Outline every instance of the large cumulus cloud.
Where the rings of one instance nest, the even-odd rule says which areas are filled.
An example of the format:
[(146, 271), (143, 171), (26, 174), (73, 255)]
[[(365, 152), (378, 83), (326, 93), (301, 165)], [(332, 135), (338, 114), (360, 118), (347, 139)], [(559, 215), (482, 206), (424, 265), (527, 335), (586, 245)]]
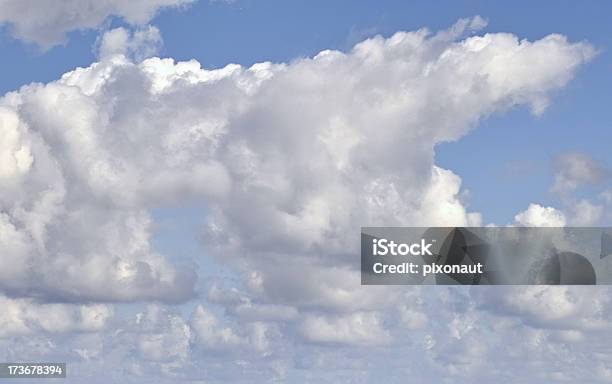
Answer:
[(1, 282), (3, 289), (14, 294), (78, 299), (129, 300), (143, 298), (181, 300), (192, 294), (193, 274), (171, 265), (151, 247), (150, 209), (188, 198), (205, 200), (211, 211), (204, 241), (211, 254), (247, 267), (259, 276), (259, 294), (271, 296), (269, 289), (301, 265), (299, 281), (306, 282), (336, 266), (325, 295), (317, 289), (275, 290), (276, 300), (298, 302), (332, 299), (338, 289), (346, 295), (356, 294), (355, 252), (359, 225), (478, 225), (479, 215), (467, 213), (459, 198), (460, 177), (433, 164), (435, 144), (459, 138), (490, 113), (526, 103), (538, 113), (547, 102), (549, 93), (567, 83), (576, 68), (594, 54), (591, 45), (569, 42), (561, 35), (550, 35), (536, 42), (520, 41), (510, 34), (489, 34), (456, 40), (472, 23), (464, 21), (449, 32), (432, 35), (425, 30), (398, 33), (387, 39), (376, 37), (357, 44), (350, 52), (324, 51), (313, 57), (285, 64), (259, 63), (247, 69), (234, 64), (218, 70), (203, 70), (196, 61), (176, 63), (170, 59), (152, 58), (136, 64), (117, 54), (87, 68), (80, 68), (51, 83), (29, 85), (0, 99), (3, 162), (0, 174), (3, 188), (0, 197), (3, 256), (14, 259)]
[[(154, 304), (116, 331), (98, 335), (108, 347), (101, 351), (96, 336), (83, 335), (75, 342), (78, 356), (101, 356), (139, 376), (151, 364), (171, 376), (175, 367), (197, 367), (190, 353), (199, 353), (223, 371), (222, 354), (238, 350), (242, 368), (256, 376), (284, 378), (291, 363), (315, 374), (332, 366), (355, 368), (372, 347), (384, 355), (395, 340), (406, 341), (405, 351), (420, 356), (414, 364), (427, 364), (450, 378), (488, 379), (475, 364), (510, 339), (541, 331), (536, 293), (519, 291), (519, 299), (505, 298), (505, 313), (478, 308), (463, 289), (409, 290), (392, 287), (360, 287), (358, 260), (359, 227), (369, 225), (479, 225), (482, 219), (461, 201), (461, 178), (435, 164), (436, 144), (461, 138), (489, 115), (520, 105), (542, 114), (552, 93), (564, 86), (595, 51), (587, 42), (572, 43), (559, 34), (531, 42), (503, 33), (469, 35), (483, 20), (463, 20), (448, 31), (435, 34), (422, 30), (366, 39), (347, 52), (327, 51), (287, 63), (259, 63), (247, 68), (235, 64), (213, 70), (202, 69), (197, 61), (179, 62), (155, 57), (136, 63), (119, 53), (126, 50), (108, 49), (98, 63), (68, 73), (50, 84), (31, 84), (0, 98), (0, 290), (19, 301), (150, 301), (182, 302), (194, 297), (197, 276), (192, 267), (180, 265), (154, 248), (151, 210), (185, 201), (204, 202), (208, 213), (202, 233), (203, 254), (231, 265), (245, 279), (234, 286), (218, 281), (210, 288), (208, 300), (224, 310), (228, 320), (204, 305), (195, 307), (189, 318)], [(68, 304), (72, 328), (90, 330), (73, 310), (98, 311), (89, 304)], [(524, 346), (508, 352), (508, 358), (526, 351), (535, 354), (539, 363), (550, 360), (540, 348)], [(566, 327), (541, 337), (572, 338), (585, 330)], [(329, 345), (352, 351), (342, 361), (330, 356)], [(477, 344), (481, 333), (494, 334), (498, 329), (504, 333), (486, 345)], [(516, 328), (519, 316), (533, 317), (533, 329)], [(221, 372), (221, 377), (235, 380), (238, 373)], [(332, 381), (350, 380), (339, 371)], [(523, 215), (525, 224), (542, 215)], [(120, 362), (136, 354), (141, 361)]]

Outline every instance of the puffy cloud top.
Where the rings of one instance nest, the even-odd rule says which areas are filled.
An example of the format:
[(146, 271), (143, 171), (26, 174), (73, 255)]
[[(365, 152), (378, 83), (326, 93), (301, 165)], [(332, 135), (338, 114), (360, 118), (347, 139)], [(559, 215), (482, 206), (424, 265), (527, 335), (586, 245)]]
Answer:
[(519, 213), (515, 216), (515, 221), (520, 225), (530, 227), (563, 227), (566, 223), (565, 215), (560, 211), (552, 207), (545, 207), (538, 204), (530, 204), (528, 208), (524, 211)]

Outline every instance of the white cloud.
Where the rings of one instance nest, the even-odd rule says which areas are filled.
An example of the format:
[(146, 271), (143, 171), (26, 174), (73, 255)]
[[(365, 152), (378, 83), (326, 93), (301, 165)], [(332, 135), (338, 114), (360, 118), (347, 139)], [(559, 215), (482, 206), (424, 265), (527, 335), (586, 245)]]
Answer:
[(601, 205), (596, 205), (585, 199), (581, 199), (573, 204), (571, 210), (572, 215), (570, 219), (570, 224), (577, 226), (594, 226), (598, 224), (604, 213), (604, 207)]
[(429, 320), (427, 316), (424, 312), (416, 310), (415, 309), (405, 305), (402, 305), (399, 307), (400, 317), (405, 326), (409, 329), (421, 329), (426, 328), (427, 324)]
[(83, 305), (61, 304), (43, 304), (27, 299), (12, 299), (5, 296), (0, 296), (0, 306), (2, 310), (0, 317), (0, 338), (5, 338), (42, 333), (97, 332), (103, 330), (113, 316), (114, 312), (112, 307), (104, 304)]
[(563, 227), (566, 223), (565, 215), (560, 211), (552, 207), (545, 207), (538, 204), (531, 203), (526, 210), (517, 214), (514, 219), (518, 225), (529, 227)]
[[(358, 271), (351, 256), (358, 250), (359, 225), (478, 225), (478, 215), (467, 212), (459, 197), (461, 180), (458, 176), (433, 164), (434, 145), (459, 138), (489, 114), (523, 103), (538, 109), (550, 92), (566, 84), (576, 68), (594, 54), (593, 48), (585, 43), (570, 43), (560, 35), (551, 35), (535, 42), (521, 41), (511, 34), (489, 34), (458, 40), (463, 22), (450, 33), (400, 32), (387, 39), (377, 36), (356, 45), (350, 52), (328, 51), (287, 64), (258, 63), (247, 69), (234, 64), (218, 70), (201, 69), (199, 63), (152, 58), (135, 65), (124, 56), (110, 55), (87, 68), (79, 68), (51, 84), (32, 84), (1, 99), (4, 162), (0, 206), (9, 237), (0, 245), (22, 255), (10, 277), (1, 280), (2, 288), (20, 295), (42, 295), (60, 299), (128, 300), (149, 299), (180, 301), (193, 295), (194, 272), (173, 266), (152, 247), (149, 210), (188, 198), (206, 201), (210, 212), (205, 240), (209, 253), (259, 272), (263, 299), (294, 300), (308, 306), (346, 306), (359, 296)], [(304, 289), (265, 291), (279, 284), (271, 279), (298, 272), (290, 265), (304, 265), (298, 277)], [(338, 266), (326, 285), (308, 286), (332, 266)], [(33, 273), (25, 266), (29, 264), (40, 265)]]
[(270, 304), (246, 303), (237, 305), (236, 307), (230, 309), (230, 313), (238, 317), (244, 321), (287, 321), (295, 319), (297, 317), (298, 313), (297, 309), (291, 306), (284, 305)]
[(189, 358), (190, 351), (191, 329), (189, 326), (180, 316), (171, 313), (157, 305), (149, 305), (144, 312), (138, 313), (135, 324), (139, 332), (137, 344), (138, 349), (144, 359), (159, 362), (186, 362)]
[(532, 326), (548, 329), (560, 329), (582, 331), (602, 331), (610, 328), (611, 324), (607, 318), (612, 307), (610, 302), (611, 298), (608, 291), (595, 287), (577, 287), (528, 286), (524, 287), (516, 287), (492, 293), (480, 292), (474, 297), (497, 313), (515, 316), (520, 316), (523, 321)]
[(212, 313), (204, 308), (203, 306), (199, 305), (196, 308), (192, 316), (190, 323), (195, 332), (198, 343), (206, 347), (215, 349), (218, 348), (230, 348), (244, 343), (245, 341), (230, 328), (221, 326), (217, 317)]
[(333, 316), (311, 315), (306, 316), (300, 326), (300, 331), (306, 340), (313, 343), (332, 344), (361, 345), (363, 346), (376, 345), (382, 345), (386, 344), (391, 340), (389, 332), (384, 329), (379, 314), (372, 312), (357, 312), (349, 315), (339, 316)]
[(101, 58), (106, 58), (113, 55), (124, 55), (134, 59), (134, 61), (139, 62), (146, 58), (156, 55), (159, 51), (163, 43), (161, 35), (158, 28), (149, 25), (145, 28), (138, 29), (134, 31), (130, 31), (122, 27), (116, 28), (106, 32), (99, 38), (98, 44), (98, 56)]
[(555, 179), (551, 191), (558, 193), (564, 193), (573, 191), (579, 186), (585, 184), (595, 184), (600, 182), (609, 177), (610, 173), (605, 167), (594, 160), (590, 155), (577, 152), (571, 152), (557, 156), (554, 161), (555, 175)]
[[(0, 98), (0, 261), (13, 269), (0, 271), (0, 289), (13, 295), (72, 301), (183, 301), (194, 296), (195, 271), (177, 266), (153, 247), (150, 210), (188, 199), (206, 203), (210, 215), (202, 238), (208, 254), (246, 274), (245, 291), (212, 287), (208, 296), (226, 311), (222, 314), (198, 305), (189, 320), (160, 306), (149, 307), (132, 322), (104, 335), (102, 351), (91, 346), (91, 341), (79, 339), (77, 357), (104, 355), (105, 360), (136, 374), (176, 374), (175, 368), (199, 363), (190, 354), (207, 356), (205, 373), (215, 372), (228, 381), (248, 372), (251, 382), (281, 374), (286, 363), (318, 367), (325, 373), (339, 361), (349, 367), (359, 366), (364, 356), (331, 357), (319, 345), (354, 346), (391, 345), (396, 335), (406, 341), (418, 362), (441, 368), (445, 377), (480, 378), (477, 362), (490, 350), (478, 342), (482, 332), (495, 333), (474, 319), (487, 314), (471, 306), (465, 290), (420, 291), (426, 302), (414, 306), (399, 287), (360, 287), (358, 259), (360, 225), (476, 225), (481, 220), (461, 202), (461, 178), (433, 163), (436, 144), (461, 138), (487, 116), (522, 104), (541, 114), (550, 93), (562, 87), (595, 52), (588, 43), (570, 43), (561, 35), (552, 35), (531, 43), (502, 32), (464, 38), (465, 31), (484, 25), (477, 18), (435, 35), (423, 30), (367, 39), (348, 52), (324, 51), (314, 57), (278, 64), (260, 63), (248, 68), (232, 65), (216, 70), (203, 70), (198, 63), (152, 58), (136, 64), (127, 56), (104, 54), (98, 63), (70, 72), (49, 85), (33, 84)], [(561, 222), (562, 216), (553, 209), (534, 205), (516, 219), (523, 224)], [(129, 52), (129, 37), (120, 30), (110, 34), (104, 52)], [(524, 336), (502, 321), (494, 326), (506, 332), (493, 341), (493, 349)], [(42, 357), (59, 347), (40, 343), (35, 346), (1, 348), (23, 357), (28, 347)], [(206, 351), (235, 353), (241, 357), (231, 372)], [(356, 381), (337, 369), (330, 381)], [(543, 351), (534, 347), (536, 361), (548, 361)], [(315, 350), (300, 361), (300, 348)], [(128, 359), (135, 349), (143, 360)], [(520, 316), (531, 316), (530, 310), (520, 309)], [(457, 308), (467, 308), (464, 315), (456, 316)], [(97, 323), (86, 315), (90, 328)]]
[[(596, 204), (584, 198), (576, 199), (573, 194), (579, 186), (600, 184), (610, 178), (610, 171), (602, 164), (596, 161), (588, 154), (577, 152), (568, 152), (554, 157), (554, 181), (550, 191), (560, 195), (563, 205), (563, 211), (550, 207), (543, 207), (537, 204), (531, 204), (527, 210), (516, 215), (515, 220), (519, 225), (532, 226), (563, 226), (567, 224), (575, 226), (591, 226), (599, 224), (604, 217), (605, 206)], [(599, 195), (605, 201), (605, 192)]]
[(64, 42), (68, 33), (75, 30), (95, 29), (101, 26), (108, 17), (115, 16), (121, 18), (126, 22), (133, 25), (143, 25), (150, 21), (161, 8), (184, 6), (195, 0), (132, 0), (128, 1), (116, 0), (39, 0), (35, 1), (3, 0), (0, 4), (0, 25), (5, 23), (9, 25), (12, 33), (15, 37), (31, 43), (35, 43), (45, 49)]

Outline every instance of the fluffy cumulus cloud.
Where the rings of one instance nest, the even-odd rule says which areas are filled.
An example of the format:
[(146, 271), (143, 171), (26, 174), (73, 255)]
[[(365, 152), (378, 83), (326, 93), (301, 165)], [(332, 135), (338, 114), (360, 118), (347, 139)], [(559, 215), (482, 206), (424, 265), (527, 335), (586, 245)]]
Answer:
[[(0, 200), (4, 255), (21, 255), (3, 274), (2, 289), (21, 295), (43, 295), (67, 299), (137, 300), (142, 299), (182, 300), (192, 295), (194, 273), (172, 265), (152, 247), (150, 209), (188, 198), (203, 199), (211, 209), (203, 241), (211, 254), (254, 271), (249, 281), (257, 294), (271, 300), (315, 306), (354, 306), (354, 295), (361, 296), (354, 257), (359, 225), (478, 225), (478, 215), (468, 213), (459, 199), (460, 177), (433, 164), (434, 147), (439, 142), (458, 139), (489, 114), (524, 102), (537, 110), (547, 101), (547, 93), (565, 84), (574, 70), (594, 53), (588, 44), (567, 42), (563, 36), (552, 35), (535, 42), (521, 41), (509, 34), (489, 34), (455, 41), (462, 31), (457, 29), (431, 36), (426, 30), (398, 33), (387, 39), (378, 36), (356, 45), (350, 52), (329, 51), (288, 64), (258, 63), (247, 69), (234, 64), (218, 70), (205, 70), (195, 61), (176, 63), (170, 59), (152, 58), (136, 64), (120, 54), (66, 74), (56, 82), (26, 86), (0, 99), (0, 115), (3, 133), (2, 190)], [(301, 283), (291, 289), (277, 289), (292, 276)], [(529, 74), (520, 72), (529, 63)], [(292, 265), (284, 261), (289, 253)]]
[[(478, 17), (436, 34), (423, 30), (367, 39), (347, 52), (327, 51), (288, 63), (259, 63), (247, 68), (233, 64), (213, 71), (201, 68), (199, 62), (154, 58), (133, 62), (135, 41), (154, 42), (155, 33), (138, 36), (116, 29), (102, 38), (100, 62), (75, 70), (50, 83), (28, 85), (0, 100), (0, 290), (23, 303), (62, 302), (70, 308), (56, 310), (79, 335), (66, 340), (81, 375), (96, 369), (95, 360), (123, 366), (123, 374), (137, 377), (156, 372), (173, 381), (189, 374), (191, 379), (253, 382), (275, 379), (305, 381), (368, 381), (367, 374), (383, 369), (392, 382), (405, 382), (402, 369), (427, 365), (452, 382), (488, 382), (478, 363), (514, 339), (530, 332), (551, 340), (579, 340), (587, 327), (563, 327), (542, 335), (537, 310), (537, 293), (520, 293), (519, 301), (506, 300), (504, 314), (475, 306), (468, 292), (461, 289), (407, 290), (396, 287), (361, 287), (358, 258), (360, 225), (480, 225), (480, 214), (469, 211), (460, 199), (461, 177), (434, 164), (436, 144), (460, 139), (489, 115), (523, 104), (539, 115), (549, 102), (550, 93), (564, 86), (595, 51), (587, 42), (572, 43), (560, 35), (550, 35), (536, 41), (520, 40), (512, 34), (465, 35), (484, 24)], [(194, 298), (197, 275), (192, 266), (181, 265), (154, 248), (152, 210), (186, 200), (202, 202), (208, 206), (201, 238), (205, 254), (233, 268), (244, 280), (215, 282), (209, 287), (208, 304), (198, 305), (189, 313), (179, 313), (158, 303), (133, 316), (126, 314), (92, 335), (86, 331), (107, 325), (105, 308), (91, 303), (136, 301), (181, 302)], [(534, 205), (515, 219), (522, 224), (565, 223), (555, 210)], [(393, 358), (366, 372), (359, 368), (373, 348), (382, 356), (402, 351), (417, 357), (412, 362), (393, 367)], [(509, 361), (530, 352), (534, 364), (551, 361), (541, 344), (503, 351)], [(44, 321), (17, 305), (15, 317), (44, 330)], [(37, 356), (51, 356), (62, 346), (45, 344), (45, 333)], [(521, 318), (533, 319), (528, 328), (517, 326)], [(11, 357), (24, 351), (10, 343)], [(488, 346), (481, 342), (482, 334), (492, 335)], [(603, 376), (610, 368), (604, 363), (597, 367)], [(19, 321), (12, 319), (14, 330), (21, 332)], [(316, 376), (335, 366), (334, 374)], [(338, 358), (332, 348), (348, 352)], [(160, 6), (176, 2), (146, 2)], [(425, 375), (414, 382), (429, 382)], [(304, 378), (290, 376), (304, 371)]]
[(579, 200), (571, 200), (565, 204), (565, 209), (563, 210), (548, 206), (547, 207), (534, 203), (530, 204), (527, 209), (515, 215), (513, 225), (529, 227), (563, 227), (567, 225), (574, 226), (595, 226), (599, 224), (604, 216), (606, 210), (605, 205), (595, 204), (587, 199), (581, 199)]
[[(175, 301), (191, 296), (196, 274), (185, 268), (173, 268), (150, 244), (151, 220), (149, 213), (137, 205), (120, 203), (123, 197), (115, 196), (117, 205), (101, 195), (96, 199), (95, 184), (105, 190), (100, 175), (112, 176), (102, 163), (79, 170), (65, 168), (60, 157), (66, 155), (81, 163), (75, 156), (85, 159), (96, 145), (94, 134), (87, 138), (86, 127), (96, 125), (92, 119), (97, 119), (94, 105), (84, 106), (81, 93), (76, 92), (73, 106), (65, 98), (76, 88), (48, 85), (38, 89), (48, 96), (30, 94), (36, 98), (29, 113), (33, 118), (47, 120), (50, 110), (63, 105), (66, 109), (58, 113), (48, 127), (56, 132), (49, 131), (48, 139), (55, 137), (57, 132), (74, 130), (76, 146), (64, 153), (63, 144), (47, 142), (44, 132), (32, 129), (36, 122), (26, 123), (15, 107), (0, 106), (1, 133), (13, 139), (3, 140), (3, 151), (9, 152), (4, 161), (0, 181), (2, 187), (0, 223), (2, 230), (0, 246), (3, 255), (0, 285), (5, 292), (18, 295), (66, 300), (112, 300), (157, 299)], [(82, 177), (89, 178), (94, 189), (68, 186)], [(26, 94), (15, 94), (6, 96), (3, 102), (13, 98), (20, 99)]]
[(564, 213), (552, 207), (545, 207), (538, 204), (530, 204), (526, 210), (517, 214), (515, 217), (515, 222), (519, 225), (529, 227), (563, 227), (566, 223), (566, 219)]
[(76, 30), (94, 29), (100, 27), (106, 19), (112, 16), (119, 17), (129, 24), (136, 25), (144, 25), (153, 18), (160, 9), (168, 7), (177, 7), (187, 5), (195, 0), (132, 0), (128, 1), (116, 0), (42, 0), (32, 1), (10, 0), (1, 0), (0, 5), (0, 24), (8, 24), (12, 33), (15, 37), (31, 43), (35, 43), (45, 49), (64, 42), (67, 33)]

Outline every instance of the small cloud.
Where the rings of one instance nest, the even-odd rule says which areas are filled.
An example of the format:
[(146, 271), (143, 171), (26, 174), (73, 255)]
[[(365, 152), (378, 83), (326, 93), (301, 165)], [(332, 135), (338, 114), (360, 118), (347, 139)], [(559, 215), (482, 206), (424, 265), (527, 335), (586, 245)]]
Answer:
[(545, 207), (538, 204), (530, 204), (526, 210), (516, 215), (514, 219), (518, 225), (528, 227), (563, 227), (566, 223), (565, 215), (560, 211), (552, 207)]
[(148, 25), (147, 27), (138, 29), (131, 31), (125, 28), (121, 27), (110, 30), (104, 33), (96, 42), (96, 48), (98, 56), (101, 59), (116, 55), (122, 55), (131, 58), (137, 63), (147, 58), (158, 54), (163, 44), (163, 40), (158, 28), (154, 26)]
[(129, 25), (142, 26), (151, 21), (160, 10), (166, 8), (186, 6), (196, 0), (133, 0), (129, 1), (115, 0), (96, 0), (64, 1), (42, 0), (37, 1), (5, 0), (0, 2), (0, 26), (8, 25), (11, 33), (14, 37), (27, 43), (33, 43), (45, 50), (66, 42), (66, 36), (69, 32), (79, 30), (97, 29), (111, 17), (119, 17)]
[(554, 183), (551, 189), (553, 192), (561, 194), (572, 191), (582, 185), (589, 184), (597, 184), (603, 181), (610, 176), (610, 171), (604, 166), (594, 160), (590, 155), (577, 152), (570, 152), (557, 156), (554, 160), (553, 164), (555, 171), (555, 178)]
[(603, 206), (594, 204), (584, 198), (574, 204), (571, 209), (572, 216), (570, 221), (572, 225), (581, 226), (588, 226), (597, 224), (602, 217), (604, 212)]

